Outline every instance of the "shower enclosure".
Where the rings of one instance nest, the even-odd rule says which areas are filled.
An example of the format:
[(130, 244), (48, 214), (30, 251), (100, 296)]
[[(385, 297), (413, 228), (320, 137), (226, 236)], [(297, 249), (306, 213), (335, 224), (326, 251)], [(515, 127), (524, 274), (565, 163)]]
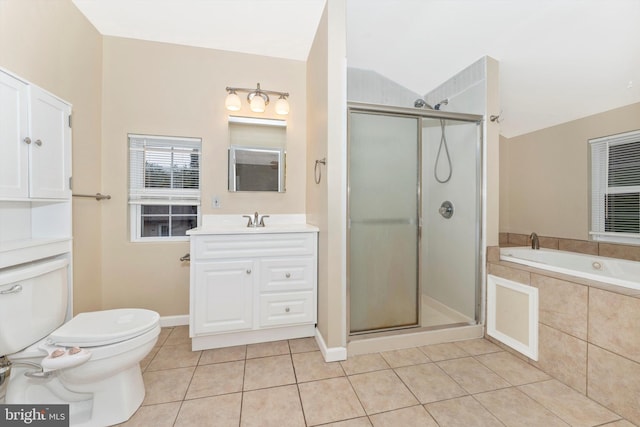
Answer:
[(390, 107), (356, 103), (350, 103), (348, 113), (348, 246), (349, 334), (354, 335), (411, 328), (435, 329), (457, 325), (474, 324), (478, 321), (481, 283), (481, 260), (482, 116), (430, 110)]

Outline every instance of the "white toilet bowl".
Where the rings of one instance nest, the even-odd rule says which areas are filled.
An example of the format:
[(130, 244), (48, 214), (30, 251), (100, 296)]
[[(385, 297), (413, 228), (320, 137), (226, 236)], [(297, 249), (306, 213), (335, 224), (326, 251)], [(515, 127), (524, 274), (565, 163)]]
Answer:
[[(158, 313), (142, 309), (117, 309), (80, 314), (51, 333), (48, 337), (9, 357), (14, 366), (4, 403), (27, 403), (40, 404), (69, 403), (71, 426), (106, 426), (120, 423), (130, 418), (144, 400), (145, 391), (139, 362), (151, 351), (157, 340), (160, 330)], [(32, 367), (24, 367), (21, 362), (46, 364), (42, 361), (56, 348), (66, 349), (78, 346), (91, 354), (87, 361), (75, 366), (61, 368), (44, 374), (43, 378), (21, 375), (26, 372), (33, 371)], [(73, 356), (68, 352), (56, 359), (57, 365), (74, 364)]]

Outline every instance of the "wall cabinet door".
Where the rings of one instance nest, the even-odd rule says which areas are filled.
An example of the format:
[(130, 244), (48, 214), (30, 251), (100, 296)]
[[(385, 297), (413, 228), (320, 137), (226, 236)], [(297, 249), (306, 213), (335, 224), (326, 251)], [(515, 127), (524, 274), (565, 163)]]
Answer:
[(24, 141), (28, 134), (28, 84), (0, 71), (0, 197), (11, 198), (28, 198), (28, 153), (29, 145)]
[(71, 175), (71, 132), (68, 124), (68, 118), (71, 112), (70, 106), (49, 94), (36, 86), (30, 86), (30, 104), (31, 114), (30, 119), (31, 137), (30, 170), (31, 174), (30, 185), (30, 198), (69, 198), (71, 194), (69, 183)]
[(71, 130), (69, 126), (70, 105), (50, 94), (37, 86), (26, 83), (0, 70), (0, 198), (11, 199), (43, 198), (48, 199), (67, 199), (71, 197), (69, 181), (71, 174)]
[(208, 262), (195, 265), (195, 305), (194, 331), (196, 334), (245, 330), (253, 328), (253, 294), (255, 269), (253, 260), (241, 261)]

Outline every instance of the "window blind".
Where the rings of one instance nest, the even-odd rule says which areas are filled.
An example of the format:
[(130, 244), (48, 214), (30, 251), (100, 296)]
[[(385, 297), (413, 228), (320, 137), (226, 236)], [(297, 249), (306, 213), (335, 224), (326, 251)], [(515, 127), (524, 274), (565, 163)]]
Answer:
[(640, 238), (640, 130), (621, 134), (590, 140), (591, 150), (591, 164), (592, 180), (591, 184), (592, 218), (591, 233), (596, 240), (609, 240), (613, 236), (635, 239)]
[(200, 205), (200, 168), (201, 140), (194, 138), (181, 138), (138, 135), (129, 135), (129, 204), (135, 204), (152, 205), (156, 204), (165, 205)]

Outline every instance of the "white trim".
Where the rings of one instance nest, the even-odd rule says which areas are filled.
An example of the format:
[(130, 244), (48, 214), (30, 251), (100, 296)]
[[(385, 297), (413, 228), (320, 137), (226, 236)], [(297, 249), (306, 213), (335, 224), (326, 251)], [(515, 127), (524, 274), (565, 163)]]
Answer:
[(347, 347), (338, 347), (328, 348), (324, 340), (320, 331), (316, 327), (315, 334), (316, 341), (324, 358), (325, 362), (329, 362), (342, 361), (347, 359)]
[(312, 337), (314, 334), (315, 327), (312, 323), (285, 327), (278, 327), (220, 333), (209, 334), (192, 336), (192, 351), (211, 349), (234, 346), (285, 340)]
[[(500, 277), (492, 275), (488, 275), (487, 286), (487, 335), (492, 337), (530, 358), (538, 362), (538, 288), (531, 286), (522, 284)], [(496, 291), (497, 285), (528, 296), (528, 310), (529, 314), (528, 323), (528, 342), (524, 343), (496, 329), (496, 317), (499, 309), (496, 304)]]
[(161, 316), (159, 322), (161, 327), (171, 327), (189, 325), (189, 314), (183, 315)]

